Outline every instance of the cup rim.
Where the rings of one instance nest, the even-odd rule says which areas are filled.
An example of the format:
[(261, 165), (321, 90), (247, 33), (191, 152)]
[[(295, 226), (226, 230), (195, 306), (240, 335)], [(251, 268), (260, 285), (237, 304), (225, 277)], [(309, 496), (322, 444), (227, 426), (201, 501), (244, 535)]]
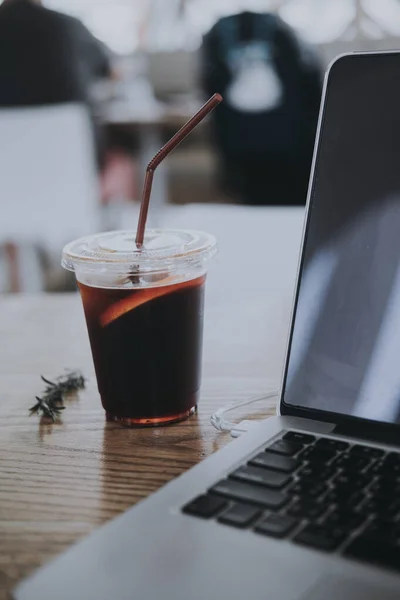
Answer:
[[(131, 272), (132, 270), (142, 272), (156, 271), (167, 268), (180, 268), (185, 265), (194, 264), (201, 264), (211, 259), (217, 253), (217, 243), (214, 235), (200, 230), (187, 229), (153, 228), (146, 231), (144, 246), (140, 248), (134, 247), (134, 239), (136, 232), (132, 230), (120, 230), (100, 233), (82, 237), (67, 244), (62, 251), (62, 265), (65, 269), (75, 272), (76, 268), (94, 271), (101, 269), (106, 269), (112, 271)], [(121, 242), (132, 242), (132, 250), (123, 250), (105, 249), (100, 247), (99, 242), (115, 241), (119, 237)], [(150, 246), (152, 241), (163, 236), (171, 242), (164, 247), (146, 247), (146, 240)], [(176, 240), (174, 245), (171, 240)]]

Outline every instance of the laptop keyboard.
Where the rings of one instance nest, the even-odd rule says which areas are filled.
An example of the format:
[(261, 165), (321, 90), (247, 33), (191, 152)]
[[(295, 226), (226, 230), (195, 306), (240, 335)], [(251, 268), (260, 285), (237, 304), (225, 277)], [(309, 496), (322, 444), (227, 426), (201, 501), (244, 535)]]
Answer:
[(400, 571), (400, 453), (383, 451), (379, 449), (295, 431), (288, 431), (224, 479), (218, 482), (205, 493), (183, 506), (183, 513), (206, 519), (212, 519), (229, 526), (252, 529), (255, 533), (281, 539), (289, 539), (294, 543), (329, 552), (337, 552), (347, 557)]

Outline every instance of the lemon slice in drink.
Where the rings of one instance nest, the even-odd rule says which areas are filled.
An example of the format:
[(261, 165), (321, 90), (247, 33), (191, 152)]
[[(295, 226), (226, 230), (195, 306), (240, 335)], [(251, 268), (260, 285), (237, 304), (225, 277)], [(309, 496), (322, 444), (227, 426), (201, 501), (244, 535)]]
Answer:
[[(191, 287), (195, 287), (202, 284), (206, 280), (204, 276), (198, 278), (172, 285), (161, 285), (157, 287), (147, 288), (140, 290), (133, 291), (131, 295), (123, 299), (116, 302), (105, 310), (100, 317), (100, 323), (102, 327), (105, 327), (123, 315), (145, 303), (160, 297), (177, 291)], [(173, 280), (175, 278), (171, 277), (163, 281)]]

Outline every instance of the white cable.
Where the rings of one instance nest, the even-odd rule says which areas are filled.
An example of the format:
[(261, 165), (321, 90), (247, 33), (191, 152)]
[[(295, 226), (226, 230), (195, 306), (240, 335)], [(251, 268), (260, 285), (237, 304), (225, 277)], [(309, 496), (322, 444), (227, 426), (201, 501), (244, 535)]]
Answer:
[[(211, 423), (217, 430), (222, 432), (229, 431), (229, 432), (236, 428), (238, 424), (225, 420), (223, 416), (226, 413), (240, 407), (245, 406), (258, 401), (266, 400), (273, 397), (277, 397), (279, 394), (279, 390), (272, 390), (262, 396), (252, 397), (243, 401), (243, 400), (219, 409), (215, 413), (211, 415), (210, 420)], [(258, 423), (255, 420), (254, 423)]]

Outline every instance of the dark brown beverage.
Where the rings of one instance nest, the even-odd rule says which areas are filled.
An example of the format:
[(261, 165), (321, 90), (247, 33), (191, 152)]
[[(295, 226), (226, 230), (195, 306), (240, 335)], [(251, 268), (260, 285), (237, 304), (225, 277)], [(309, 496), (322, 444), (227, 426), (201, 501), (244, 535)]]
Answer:
[(82, 297), (101, 399), (108, 419), (119, 421), (129, 425), (157, 425), (184, 419), (195, 411), (200, 387), (204, 292), (205, 276), (178, 284), (133, 290), (97, 288), (78, 283)]

